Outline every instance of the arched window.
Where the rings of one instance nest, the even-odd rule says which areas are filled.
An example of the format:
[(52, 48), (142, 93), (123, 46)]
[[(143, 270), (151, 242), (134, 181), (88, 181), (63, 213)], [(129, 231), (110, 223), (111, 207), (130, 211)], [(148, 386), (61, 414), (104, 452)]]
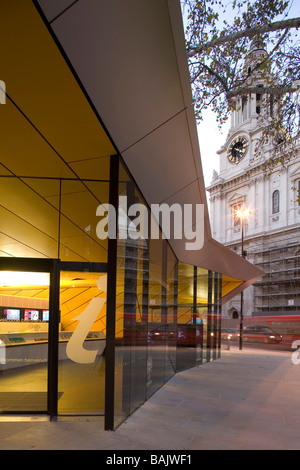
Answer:
[(273, 193), (272, 198), (272, 213), (274, 214), (279, 212), (280, 205), (279, 204), (279, 190), (275, 190)]

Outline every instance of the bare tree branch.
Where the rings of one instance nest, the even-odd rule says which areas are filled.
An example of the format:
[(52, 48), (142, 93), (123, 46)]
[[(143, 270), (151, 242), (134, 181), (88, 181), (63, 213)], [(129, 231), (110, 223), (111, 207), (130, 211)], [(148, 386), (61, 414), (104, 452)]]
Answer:
[(242, 31), (229, 35), (225, 35), (204, 44), (201, 44), (196, 47), (191, 48), (188, 52), (188, 56), (191, 57), (195, 56), (195, 55), (215, 46), (239, 39), (245, 37), (252, 37), (256, 35), (279, 30), (285, 29), (296, 28), (300, 27), (300, 17), (290, 19), (267, 24), (246, 29)]
[(228, 92), (227, 96), (229, 97), (233, 97), (239, 95), (255, 93), (261, 94), (278, 95), (282, 95), (286, 93), (291, 93), (296, 92), (297, 88), (293, 86), (273, 86), (269, 87), (261, 86), (257, 86), (253, 87), (239, 87), (235, 90)]

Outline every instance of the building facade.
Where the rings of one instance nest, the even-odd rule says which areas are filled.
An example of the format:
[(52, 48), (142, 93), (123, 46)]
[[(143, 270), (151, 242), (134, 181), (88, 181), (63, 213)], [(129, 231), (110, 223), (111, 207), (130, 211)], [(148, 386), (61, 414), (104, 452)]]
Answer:
[[(1, 4), (3, 24), (0, 34), (4, 49), (1, 72), (7, 95), (0, 108), (1, 129), (0, 188), (0, 323), (1, 413), (45, 413), (51, 418), (71, 416), (102, 415), (105, 429), (113, 429), (119, 424), (178, 371), (218, 358), (220, 354), (220, 305), (259, 278), (263, 272), (213, 239), (209, 222), (185, 48), (180, 2), (172, 0), (98, 1), (6, 0)], [(162, 222), (153, 218), (150, 209), (153, 204), (201, 206), (203, 216), (190, 226), (187, 237), (162, 236)], [(122, 211), (124, 198), (132, 209), (136, 203), (146, 208), (148, 227), (156, 230), (158, 237), (140, 237), (135, 214)], [(201, 234), (201, 244), (192, 249), (185, 248), (198, 229)]]
[[(213, 174), (213, 179), (209, 187), (212, 230), (213, 237), (237, 253), (241, 254), (242, 233), (242, 223), (237, 211), (246, 207), (251, 213), (244, 221), (243, 232), (244, 249), (248, 260), (262, 268), (265, 274), (261, 279), (244, 291), (244, 316), (298, 314), (300, 307), (300, 272), (299, 268), (300, 240), (300, 206), (299, 202), (300, 176), (300, 162), (299, 143), (295, 142), (291, 154), (283, 165), (278, 164), (270, 175), (266, 163), (274, 154), (273, 143), (266, 145), (259, 156), (255, 156), (255, 145), (261, 134), (264, 118), (267, 119), (267, 106), (263, 106), (264, 95), (253, 94), (240, 99), (231, 117), (231, 126), (227, 138), (219, 152), (220, 158), (220, 171)], [(258, 58), (267, 55), (261, 41), (253, 40), (249, 53), (245, 61), (245, 69), (253, 67)], [(240, 312), (240, 300), (238, 296), (224, 307), (223, 316), (227, 319), (238, 319)], [(263, 86), (266, 80), (258, 72), (253, 75), (250, 85)]]

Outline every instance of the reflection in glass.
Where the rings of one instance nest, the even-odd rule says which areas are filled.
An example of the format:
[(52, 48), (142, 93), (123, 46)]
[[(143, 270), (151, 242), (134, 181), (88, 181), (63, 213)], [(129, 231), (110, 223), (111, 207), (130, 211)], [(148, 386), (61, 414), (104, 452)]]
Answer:
[[(121, 215), (119, 219), (119, 234), (117, 260), (117, 293), (116, 314), (115, 389), (115, 423), (128, 415), (144, 402), (146, 393), (147, 347), (147, 315), (148, 263), (149, 255), (148, 240), (134, 237), (135, 229), (134, 220), (129, 218), (125, 211), (121, 211)], [(123, 168), (121, 166), (119, 189), (119, 195), (126, 198), (128, 207), (136, 203), (145, 204), (141, 196)]]
[(197, 315), (199, 327), (201, 334), (201, 346), (202, 352), (201, 354), (203, 363), (207, 361), (207, 327), (208, 321), (207, 317), (208, 313), (208, 271), (204, 269), (198, 267), (197, 270)]
[(177, 370), (181, 370), (195, 366), (196, 362), (196, 325), (194, 319), (195, 315), (194, 288), (194, 267), (183, 263), (179, 263), (178, 278), (178, 307), (177, 330), (178, 333), (177, 338)]
[[(215, 300), (219, 298), (210, 278), (214, 274), (207, 271), (178, 261), (167, 240), (162, 238), (160, 229), (149, 210), (148, 228), (150, 234), (155, 223), (159, 238), (146, 238), (130, 236), (139, 231), (136, 214), (132, 216), (124, 210), (125, 205), (119, 206), (119, 234), (117, 256), (117, 282), (115, 339), (116, 343), (115, 356), (115, 402), (114, 411), (115, 425), (119, 424), (179, 370), (190, 368), (210, 360), (210, 349), (214, 345), (211, 333), (217, 332), (217, 324), (213, 318), (213, 308)], [(146, 204), (124, 167), (120, 165), (119, 194), (128, 209), (133, 204)]]
[(166, 319), (166, 348), (165, 371), (165, 379), (166, 381), (173, 376), (176, 371), (176, 356), (177, 334), (177, 276), (178, 262), (173, 252), (165, 240), (165, 246), (167, 251), (166, 256), (166, 281), (164, 291), (166, 299), (166, 313), (165, 311)]
[[(165, 365), (166, 335), (166, 317), (165, 294), (163, 287), (163, 261), (165, 264), (165, 258), (163, 255), (163, 241), (160, 237), (159, 239), (150, 239), (149, 268), (149, 306), (148, 329), (148, 359), (147, 382), (147, 397), (151, 396), (165, 381), (164, 373)], [(151, 224), (157, 223), (152, 217)]]

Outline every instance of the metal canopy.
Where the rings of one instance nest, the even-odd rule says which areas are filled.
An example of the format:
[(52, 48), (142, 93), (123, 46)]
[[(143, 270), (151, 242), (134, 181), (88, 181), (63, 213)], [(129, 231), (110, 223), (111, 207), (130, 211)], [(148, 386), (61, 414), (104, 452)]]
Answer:
[[(185, 250), (185, 240), (169, 240), (179, 261), (222, 273), (233, 278), (245, 281), (238, 289), (246, 287), (262, 276), (263, 272), (213, 239), (211, 233), (196, 125), (194, 116), (181, 13), (179, 0), (106, 0), (67, 1), (40, 0), (34, 3), (53, 36), (52, 38), (41, 20), (39, 32), (34, 19), (32, 36), (24, 35), (24, 47), (20, 41), (21, 8), (12, 9), (14, 2), (6, 2), (11, 4), (11, 13), (18, 35), (6, 32), (11, 41), (11, 58), (22, 57), (22, 52), (30, 51), (30, 40), (36, 53), (35, 57), (29, 54), (34, 73), (27, 78), (24, 67), (24, 88), (19, 89), (20, 80), (13, 88), (14, 72), (7, 55), (7, 69), (11, 69), (11, 76), (7, 80), (16, 93), (15, 100), (59, 152), (61, 158), (34, 133), (32, 147), (37, 149), (29, 155), (25, 166), (32, 177), (32, 171), (41, 176), (44, 170), (48, 175), (85, 177), (92, 174), (102, 179), (93, 163), (117, 150), (122, 156), (148, 204), (158, 203), (201, 204), (205, 205), (204, 234), (205, 241), (202, 250), (190, 251)], [(41, 115), (38, 100), (31, 100), (28, 91), (32, 85), (32, 76), (37, 76), (35, 86), (46, 81), (51, 92), (43, 104), (47, 112)], [(75, 77), (101, 120), (97, 121), (75, 86)], [(42, 152), (52, 154), (46, 159), (50, 168), (41, 165), (37, 156)], [(30, 137), (31, 127), (22, 120), (20, 132)], [(21, 150), (15, 149), (19, 159), (18, 165), (22, 165)], [(25, 14), (32, 2), (23, 2)], [(58, 52), (57, 46), (63, 51), (65, 62)], [(74, 74), (71, 78), (67, 64)], [(19, 121), (12, 115), (14, 125)], [(35, 14), (31, 12), (28, 19), (32, 19)], [(15, 109), (11, 106), (11, 113), (15, 115)], [(60, 138), (67, 133), (69, 138)], [(82, 109), (78, 121), (78, 110)]]

